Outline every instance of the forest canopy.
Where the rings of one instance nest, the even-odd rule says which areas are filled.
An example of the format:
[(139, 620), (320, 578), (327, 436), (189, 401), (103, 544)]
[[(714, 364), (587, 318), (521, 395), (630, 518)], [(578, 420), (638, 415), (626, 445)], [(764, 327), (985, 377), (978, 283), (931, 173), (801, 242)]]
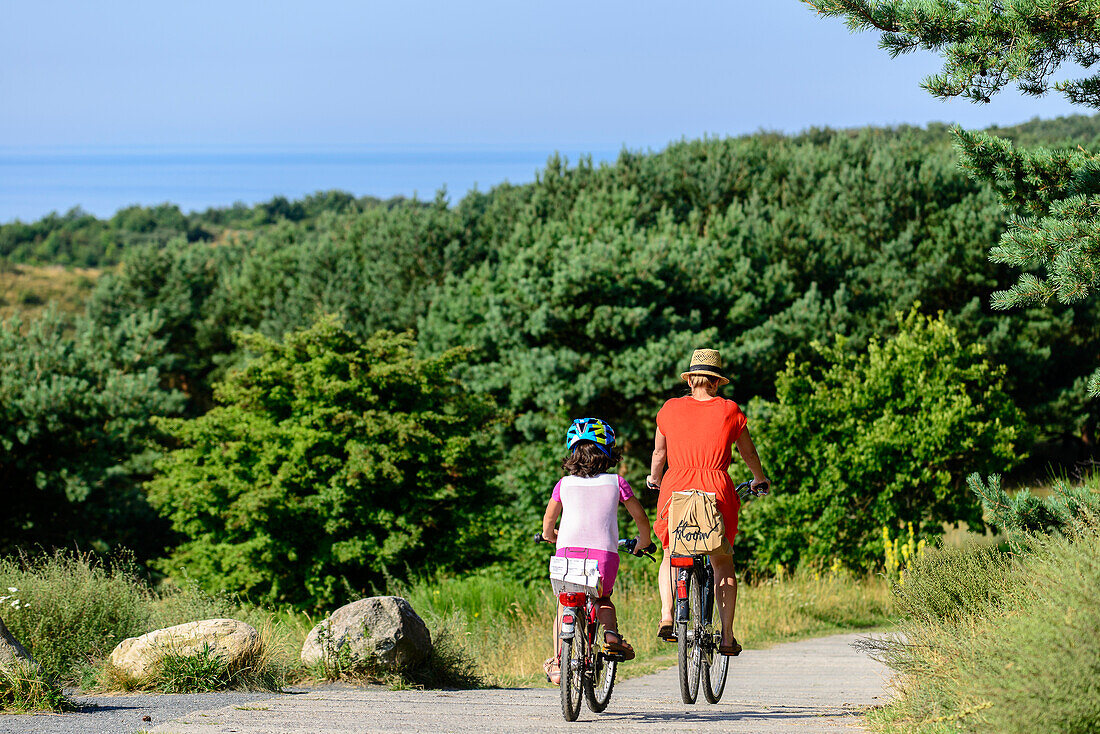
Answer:
[[(498, 546), (520, 557), (536, 553), (522, 542), (557, 478), (564, 429), (570, 417), (599, 414), (614, 424), (627, 452), (622, 472), (640, 488), (652, 443), (653, 415), (665, 399), (683, 393), (677, 376), (692, 349), (706, 344), (722, 350), (732, 382), (725, 394), (747, 407), (753, 398), (779, 405), (789, 416), (813, 409), (814, 389), (793, 390), (790, 364), (807, 374), (830, 375), (828, 365), (850, 365), (850, 357), (889, 344), (915, 306), (996, 378), (996, 412), (1015, 426), (1010, 457), (1005, 434), (972, 443), (998, 448), (982, 458), (983, 472), (1004, 472), (1030, 454), (1033, 468), (1095, 456), (1100, 409), (1085, 386), (1100, 354), (1099, 300), (1037, 304), (1007, 312), (994, 311), (989, 294), (1012, 286), (1020, 271), (987, 258), (1007, 227), (997, 190), (961, 171), (946, 125), (925, 128), (812, 129), (798, 135), (767, 134), (679, 141), (658, 152), (623, 151), (613, 165), (551, 158), (534, 183), (471, 192), (452, 204), (443, 193), (433, 201), (357, 199), (341, 192), (186, 214), (171, 206), (129, 208), (104, 221), (78, 212), (0, 226), (0, 254), (10, 263), (76, 263), (107, 268), (87, 302), (87, 321), (109, 334), (140, 318), (157, 348), (145, 357), (164, 390), (186, 394), (185, 421), (167, 423), (176, 441), (198, 441), (200, 426), (214, 427), (234, 407), (215, 398), (215, 385), (242, 385), (240, 369), (255, 369), (235, 332), (259, 335), (272, 355), (281, 341), (331, 313), (347, 339), (369, 345), (379, 330), (413, 333), (416, 359), (432, 361), (461, 347), (466, 357), (450, 364), (463, 389), (497, 402), (502, 416), (491, 433), (493, 505), (513, 518)], [(1100, 118), (1078, 116), (996, 129), (997, 136), (1060, 150), (1100, 145)], [(772, 465), (772, 479), (788, 493), (813, 490), (812, 470)], [(965, 491), (962, 480), (972, 468), (955, 463), (935, 473), (935, 496)], [(750, 424), (763, 445), (797, 433), (786, 423), (770, 436), (768, 422), (748, 408)], [(923, 518), (928, 534), (942, 521), (972, 519), (972, 505), (945, 503), (960, 510)], [(158, 506), (168, 506), (168, 477), (156, 481)], [(19, 461), (17, 446), (0, 455), (0, 463)], [(135, 492), (147, 477), (133, 476)]]

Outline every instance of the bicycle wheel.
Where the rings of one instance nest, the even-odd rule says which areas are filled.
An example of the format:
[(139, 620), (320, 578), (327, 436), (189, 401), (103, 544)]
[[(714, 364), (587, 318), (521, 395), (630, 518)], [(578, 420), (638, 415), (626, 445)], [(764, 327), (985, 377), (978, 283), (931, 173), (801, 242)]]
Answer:
[(583, 635), (575, 635), (572, 640), (562, 640), (561, 646), (560, 686), (562, 714), (567, 721), (575, 721), (579, 715), (581, 703), (582, 680), (584, 676), (584, 644)]
[(721, 698), (727, 677), (729, 658), (719, 653), (718, 648), (721, 643), (721, 628), (720, 617), (717, 607), (717, 591), (712, 570), (708, 563), (705, 575), (705, 582), (708, 586), (709, 602), (705, 600), (703, 606), (711, 608), (709, 618), (705, 620), (703, 637), (702, 664), (703, 692), (708, 703), (717, 704)]
[(677, 620), (678, 669), (682, 699), (685, 703), (692, 704), (697, 700), (701, 669), (701, 643), (699, 632), (701, 625), (701, 601), (700, 586), (693, 572), (686, 572), (686, 577), (688, 608), (688, 617), (686, 621)]
[(602, 641), (604, 637), (604, 630), (602, 625), (596, 624), (594, 638), (595, 642), (591, 647), (591, 660), (590, 675), (586, 675), (583, 682), (585, 695), (588, 706), (593, 713), (601, 713), (606, 709), (610, 699), (614, 685), (617, 665), (617, 661), (607, 659), (602, 650)]

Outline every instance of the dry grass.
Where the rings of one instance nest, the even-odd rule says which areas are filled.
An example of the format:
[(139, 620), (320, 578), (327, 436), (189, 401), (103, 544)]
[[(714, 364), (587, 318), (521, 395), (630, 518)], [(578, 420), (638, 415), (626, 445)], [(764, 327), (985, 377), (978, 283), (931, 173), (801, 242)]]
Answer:
[(43, 310), (50, 301), (56, 302), (60, 310), (67, 313), (76, 313), (82, 310), (84, 305), (102, 271), (88, 268), (69, 268), (58, 266), (13, 265), (0, 262), (0, 318), (6, 318), (16, 314), (33, 317)]
[[(483, 576), (418, 584), (404, 592), (433, 629), (444, 620), (476, 663), (479, 676), (492, 686), (546, 684), (541, 664), (552, 652), (551, 626), (556, 602), (548, 589), (527, 589), (519, 584)], [(888, 624), (892, 601), (886, 580), (880, 577), (855, 578), (845, 574), (832, 575), (801, 572), (792, 576), (741, 586), (735, 632), (745, 648), (759, 648), (777, 642), (853, 629), (870, 629)], [(638, 654), (637, 659), (618, 668), (624, 678), (646, 673), (674, 664), (675, 647), (654, 637), (659, 614), (655, 566), (623, 563), (614, 596), (621, 630)]]

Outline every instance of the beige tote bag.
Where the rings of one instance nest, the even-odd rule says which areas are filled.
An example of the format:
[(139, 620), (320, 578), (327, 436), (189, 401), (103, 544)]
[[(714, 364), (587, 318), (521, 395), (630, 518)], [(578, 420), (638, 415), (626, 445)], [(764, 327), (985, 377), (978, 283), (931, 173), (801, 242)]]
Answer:
[(684, 492), (674, 492), (670, 501), (669, 514), (669, 524), (670, 552), (675, 555), (697, 555), (708, 554), (723, 548), (725, 540), (725, 530), (723, 518), (718, 509), (715, 494), (692, 489)]

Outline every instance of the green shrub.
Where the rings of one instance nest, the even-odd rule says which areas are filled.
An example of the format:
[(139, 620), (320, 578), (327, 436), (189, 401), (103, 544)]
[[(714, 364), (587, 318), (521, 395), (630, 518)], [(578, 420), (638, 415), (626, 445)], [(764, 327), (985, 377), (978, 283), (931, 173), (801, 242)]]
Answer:
[(104, 552), (119, 546), (132, 549), (143, 558), (161, 552), (167, 540), (165, 526), (148, 505), (139, 485), (150, 474), (155, 446), (150, 416), (175, 414), (182, 405), (181, 395), (162, 389), (156, 364), (162, 345), (153, 335), (159, 319), (151, 315), (129, 317), (109, 329), (78, 318), (74, 324), (51, 309), (27, 324), (15, 317), (0, 322), (0, 466), (3, 472), (4, 520), (0, 534), (0, 553), (35, 547), (82, 547)]
[(0, 589), (18, 589), (6, 592), (20, 601), (18, 608), (7, 602), (4, 619), (14, 636), (24, 644), (48, 674), (69, 682), (79, 682), (88, 667), (111, 651), (123, 638), (145, 633), (151, 592), (132, 574), (124, 560), (108, 568), (89, 555), (59, 552), (51, 556), (0, 558)]
[[(1100, 661), (1100, 606), (1095, 601), (1100, 582), (1100, 537), (1095, 526), (1068, 534), (1028, 538), (1026, 552), (1007, 563), (992, 556), (988, 548), (950, 556), (955, 560), (919, 568), (910, 578), (922, 589), (907, 599), (899, 589), (899, 600), (909, 613), (899, 630), (902, 635), (879, 646), (883, 659), (901, 675), (898, 698), (869, 719), (881, 731), (1013, 734), (1038, 731), (1071, 734), (1100, 731), (1100, 697), (1097, 693), (1097, 672)], [(963, 593), (936, 594), (937, 583), (967, 590)], [(958, 610), (952, 613), (947, 604), (958, 603)]]
[(994, 544), (973, 544), (965, 547), (945, 547), (936, 549), (915, 560), (910, 566), (903, 585), (897, 583), (894, 588), (896, 610), (908, 618), (919, 622), (944, 622), (968, 619), (989, 613), (1020, 583), (1013, 571), (1011, 557)]
[(449, 375), (466, 354), (459, 349), (428, 360), (414, 357), (412, 337), (381, 332), (363, 341), (327, 317), (309, 329), (287, 334), (282, 344), (254, 335), (244, 340), (256, 356), (217, 388), (219, 406), (195, 420), (165, 420), (160, 424), (177, 439), (179, 447), (158, 463), (161, 473), (149, 484), (149, 499), (186, 539), (161, 567), (171, 575), (182, 568), (208, 592), (237, 591), (259, 601), (329, 608), (413, 567), (420, 569), (470, 567), (486, 560), (490, 528), (478, 521), (496, 500), (489, 481), (496, 468), (491, 429), (496, 409), (489, 399), (467, 390)]
[(831, 346), (817, 344), (818, 362), (800, 362), (792, 356), (777, 380), (777, 401), (753, 403), (750, 408), (767, 466), (774, 467), (776, 485), (784, 488), (767, 501), (754, 503), (745, 510), (739, 538), (753, 554), (756, 568), (792, 567), (803, 562), (824, 566), (837, 557), (853, 567), (873, 568), (883, 555), (882, 527), (913, 525), (919, 537), (941, 534), (944, 522), (966, 521), (972, 527), (982, 527), (981, 503), (963, 487), (964, 472), (974, 468), (1001, 469), (1012, 467), (1021, 460), (1016, 441), (1022, 417), (1001, 387), (1005, 368), (990, 364), (981, 345), (966, 342), (942, 317), (925, 317), (914, 310), (897, 316), (897, 335), (884, 340), (872, 339), (866, 349), (851, 349), (841, 337)]

